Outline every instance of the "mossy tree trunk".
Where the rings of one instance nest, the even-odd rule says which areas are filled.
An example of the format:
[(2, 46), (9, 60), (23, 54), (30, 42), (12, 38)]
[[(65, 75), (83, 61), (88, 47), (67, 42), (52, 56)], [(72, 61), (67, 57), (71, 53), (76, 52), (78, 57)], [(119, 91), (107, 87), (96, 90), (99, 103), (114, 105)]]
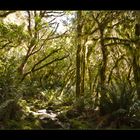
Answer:
[(77, 11), (77, 42), (76, 40), (77, 44), (76, 61), (76, 97), (79, 98), (81, 93), (81, 35), (82, 29), (81, 20), (82, 12), (81, 11)]

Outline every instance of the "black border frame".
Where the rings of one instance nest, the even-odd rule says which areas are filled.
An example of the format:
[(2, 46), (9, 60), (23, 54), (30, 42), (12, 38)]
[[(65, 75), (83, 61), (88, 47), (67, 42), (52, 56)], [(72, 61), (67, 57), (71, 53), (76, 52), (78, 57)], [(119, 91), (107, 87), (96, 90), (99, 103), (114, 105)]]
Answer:
[[(0, 0), (0, 10), (140, 10), (140, 1), (138, 0), (131, 1), (129, 0), (27, 0)], [(127, 139), (125, 138), (137, 139), (138, 136), (140, 136), (140, 131), (138, 130), (1, 130), (0, 133), (0, 137), (4, 139), (10, 139), (27, 140), (33, 140), (37, 139), (38, 140), (57, 139), (61, 139), (63, 138), (67, 140), (68, 139), (90, 139), (112, 139), (110, 140), (117, 138)]]
[(51, 10), (139, 10), (140, 8), (140, 1), (138, 0), (0, 0), (0, 9), (3, 10), (14, 10), (12, 9), (21, 10), (46, 10), (44, 9)]

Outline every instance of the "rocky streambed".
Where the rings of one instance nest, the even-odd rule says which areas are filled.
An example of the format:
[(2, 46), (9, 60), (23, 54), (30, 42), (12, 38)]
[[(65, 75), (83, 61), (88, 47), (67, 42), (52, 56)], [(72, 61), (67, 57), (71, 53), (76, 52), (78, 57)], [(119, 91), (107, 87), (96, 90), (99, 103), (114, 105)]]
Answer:
[(36, 117), (34, 118), (39, 119), (42, 129), (70, 129), (70, 125), (68, 121), (64, 120), (66, 121), (62, 121), (65, 119), (62, 119), (61, 114), (61, 112), (57, 112), (52, 110), (42, 109), (40, 110), (39, 110), (36, 112), (31, 111), (31, 113)]

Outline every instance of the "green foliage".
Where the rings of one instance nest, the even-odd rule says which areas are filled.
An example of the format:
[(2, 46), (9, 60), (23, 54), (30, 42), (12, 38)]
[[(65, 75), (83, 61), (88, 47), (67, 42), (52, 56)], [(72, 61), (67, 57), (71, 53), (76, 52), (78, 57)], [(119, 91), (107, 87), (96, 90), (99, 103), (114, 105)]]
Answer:
[(126, 112), (128, 113), (130, 108), (133, 104), (135, 102), (136, 94), (136, 89), (129, 84), (128, 82), (122, 81), (117, 81), (113, 83), (112, 84), (112, 85), (105, 88), (104, 89), (105, 96), (103, 96), (100, 102), (100, 108), (105, 114), (108, 113), (112, 113), (117, 111), (118, 113), (123, 112), (127, 111)]
[[(139, 87), (139, 52), (137, 39), (140, 37), (135, 36), (135, 24), (139, 19), (136, 15), (136, 11), (80, 11), (81, 15), (79, 23), (81, 30), (79, 33), (79, 37), (77, 39), (77, 19), (76, 15), (77, 11), (67, 11), (63, 12), (55, 11), (26, 11), (20, 12), (18, 11), (15, 13), (19, 14), (16, 18), (23, 23), (19, 25), (16, 23), (4, 22), (4, 18), (0, 22), (0, 105), (0, 125), (5, 129), (47, 129), (56, 127), (57, 128), (77, 129), (100, 128), (140, 128), (140, 103), (138, 99), (138, 91), (135, 87)], [(79, 73), (79, 81), (80, 89), (84, 88), (84, 93), (80, 94), (78, 98), (76, 96), (76, 81), (77, 73), (76, 52), (77, 44), (81, 45), (81, 50), (78, 55), (80, 56), (79, 64), (81, 65)], [(41, 109), (47, 110), (49, 116), (49, 112), (56, 114), (56, 120), (48, 120), (48, 118), (40, 119), (37, 114)], [(9, 11), (1, 11), (0, 14), (3, 18), (7, 17)], [(57, 28), (57, 25), (65, 25), (61, 28), (68, 31), (64, 34), (60, 34), (64, 31), (59, 31), (61, 26)], [(58, 124), (59, 120), (65, 125)], [(64, 126), (68, 123), (69, 127)], [(21, 67), (22, 72), (19, 71)], [(44, 128), (42, 122), (44, 122)]]
[(72, 129), (79, 129), (84, 130), (89, 128), (89, 124), (85, 121), (81, 121), (77, 119), (72, 119), (70, 120), (71, 128)]
[(27, 37), (24, 31), (24, 24), (23, 24), (19, 26), (15, 24), (10, 24), (0, 23), (0, 33), (1, 37), (0, 41), (1, 39), (1, 44), (3, 48), (8, 47), (10, 49), (12, 47), (16, 47), (20, 45), (23, 41), (26, 41)]
[(26, 120), (22, 121), (18, 121), (18, 122), (14, 120), (10, 120), (4, 125), (6, 125), (5, 129), (12, 130), (10, 129), (15, 130), (32, 130), (32, 129), (36, 130), (41, 129), (41, 128), (40, 124), (38, 120), (34, 120), (34, 122), (28, 121)]

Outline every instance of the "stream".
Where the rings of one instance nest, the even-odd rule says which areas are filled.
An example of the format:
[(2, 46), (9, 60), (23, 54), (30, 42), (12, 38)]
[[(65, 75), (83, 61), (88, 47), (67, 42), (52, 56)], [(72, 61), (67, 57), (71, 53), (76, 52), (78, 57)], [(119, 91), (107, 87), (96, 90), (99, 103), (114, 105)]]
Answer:
[(31, 111), (32, 114), (38, 118), (40, 122), (43, 129), (70, 129), (70, 124), (67, 122), (61, 122), (58, 118), (58, 114), (59, 116), (60, 112), (55, 112), (51, 110), (42, 109), (40, 110), (36, 111), (38, 112)]

